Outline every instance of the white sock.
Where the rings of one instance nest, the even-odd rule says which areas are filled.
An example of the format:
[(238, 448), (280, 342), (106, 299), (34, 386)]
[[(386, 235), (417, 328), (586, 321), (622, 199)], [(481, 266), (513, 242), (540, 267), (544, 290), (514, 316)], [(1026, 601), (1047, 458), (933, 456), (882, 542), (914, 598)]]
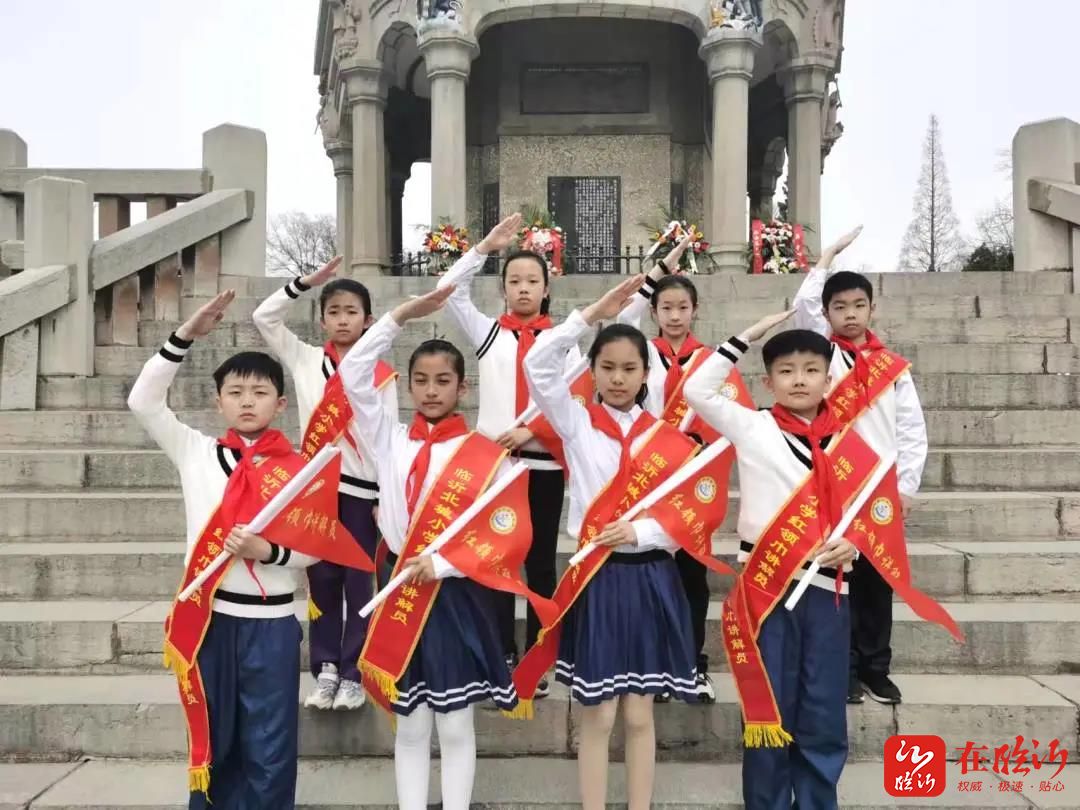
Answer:
[(419, 705), (407, 716), (397, 715), (394, 763), (399, 810), (426, 810), (427, 806), (430, 765), (430, 749), (433, 720), (433, 713), (427, 705)]
[(443, 810), (469, 810), (476, 765), (476, 746), (473, 707), (469, 706), (464, 709), (444, 714), (435, 714), (441, 754), (441, 781)]

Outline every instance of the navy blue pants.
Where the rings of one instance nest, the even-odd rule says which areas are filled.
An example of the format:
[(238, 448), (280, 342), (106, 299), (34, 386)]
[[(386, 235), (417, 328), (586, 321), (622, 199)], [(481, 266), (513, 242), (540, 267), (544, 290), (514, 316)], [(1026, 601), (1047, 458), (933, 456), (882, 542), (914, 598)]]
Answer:
[[(311, 599), (323, 614), (309, 625), (310, 663), (312, 674), (317, 677), (324, 663), (334, 664), (342, 678), (359, 683), (358, 660), (366, 639), (368, 619), (359, 617), (359, 610), (373, 596), (373, 574), (322, 560), (307, 569)], [(372, 512), (375, 501), (339, 494), (339, 513), (341, 522), (373, 560), (378, 536)]]
[(832, 810), (838, 807), (837, 786), (847, 755), (846, 699), (848, 682), (850, 623), (848, 596), (841, 596), (838, 608), (835, 593), (813, 586), (808, 588), (793, 612), (785, 609), (782, 601), (762, 624), (757, 642), (781, 713), (783, 726), (795, 739), (787, 748), (745, 748), (743, 766), (743, 793), (746, 810)]
[(294, 810), (298, 748), (298, 688), (302, 631), (295, 616), (271, 619), (236, 618), (215, 611), (197, 658), (206, 693), (209, 713), (212, 756), (209, 795), (194, 791), (189, 798), (189, 810)]

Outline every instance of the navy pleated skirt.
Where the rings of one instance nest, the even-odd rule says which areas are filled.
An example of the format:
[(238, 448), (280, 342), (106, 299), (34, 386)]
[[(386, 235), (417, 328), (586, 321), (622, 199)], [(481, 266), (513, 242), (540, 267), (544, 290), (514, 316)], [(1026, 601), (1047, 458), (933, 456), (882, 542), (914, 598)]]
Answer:
[(595, 705), (624, 694), (644, 695), (665, 693), (688, 702), (696, 701), (696, 654), (689, 607), (676, 562), (669, 553), (659, 550), (637, 554), (615, 553), (601, 567), (563, 620), (555, 679), (571, 688), (572, 698), (583, 705)]
[[(510, 711), (518, 704), (518, 697), (506, 664), (496, 623), (496, 611), (492, 591), (465, 578), (452, 577), (443, 580), (409, 665), (397, 686), (399, 697), (391, 706), (396, 714), (409, 715), (417, 706), (426, 704), (435, 712), (446, 713), (462, 709), (473, 703), (492, 700), (499, 709)], [(380, 582), (389, 581), (389, 568), (380, 572)], [(390, 568), (397, 560), (391, 554), (388, 561)]]

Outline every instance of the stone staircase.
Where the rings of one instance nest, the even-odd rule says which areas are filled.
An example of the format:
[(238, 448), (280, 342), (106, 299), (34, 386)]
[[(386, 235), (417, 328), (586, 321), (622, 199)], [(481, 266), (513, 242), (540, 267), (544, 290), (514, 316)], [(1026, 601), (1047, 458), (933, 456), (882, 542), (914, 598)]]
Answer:
[[(1080, 320), (1080, 300), (1069, 273), (972, 274), (878, 277), (878, 332), (913, 362), (929, 428), (931, 452), (909, 534), (915, 582), (947, 605), (968, 638), (962, 647), (897, 604), (894, 635), (895, 669), (906, 699), (900, 707), (849, 706), (851, 757), (842, 785), (842, 807), (897, 807), (881, 786), (884, 740), (900, 731), (944, 736), (952, 759), (968, 740), (993, 749), (1022, 735), (1045, 746), (1056, 737), (1074, 760), (1080, 741), (1080, 570), (1080, 351), (1073, 326)], [(183, 515), (175, 472), (125, 411), (125, 397), (139, 368), (177, 324), (143, 320), (138, 325), (139, 347), (98, 344), (93, 378), (44, 377), (38, 387), (38, 411), (0, 411), (0, 763), (0, 807), (183, 807), (185, 735), (173, 678), (160, 668), (161, 628), (183, 561)], [(556, 690), (530, 723), (511, 722), (486, 709), (478, 713), (477, 806), (515, 809), (576, 807), (576, 713), (563, 690)], [(718, 674), (716, 706), (658, 706), (657, 807), (739, 807), (740, 718), (734, 687), (727, 674)], [(390, 724), (370, 707), (353, 714), (301, 712), (301, 805), (309, 808), (394, 807)], [(218, 433), (209, 371), (237, 348), (260, 345), (249, 314), (278, 280), (246, 279), (224, 325), (191, 352), (171, 393), (173, 406), (187, 423)], [(702, 276), (699, 336), (717, 342), (792, 299), (798, 278)], [(999, 792), (997, 775), (984, 772), (982, 794), (958, 794), (959, 766), (953, 763), (947, 792), (929, 807), (1080, 807), (1080, 769), (1068, 767), (1061, 792)], [(555, 317), (593, 299), (614, 281), (611, 277), (556, 279)], [(391, 358), (400, 369), (419, 341), (437, 334), (465, 343), (444, 318), (410, 325)], [(430, 287), (432, 280), (386, 278), (370, 283), (379, 314), (402, 297)], [(716, 670), (724, 669), (717, 622), (726, 582), (715, 580), (709, 646)], [(293, 309), (295, 330), (320, 343), (310, 301)], [(496, 281), (484, 278), (474, 289), (480, 308), (493, 313), (500, 305)], [(730, 517), (715, 540), (718, 554), (734, 557), (734, 497)], [(761, 371), (756, 355), (742, 369), (749, 380)], [(622, 769), (612, 768), (612, 791), (621, 796)], [(183, 298), (181, 318), (204, 299)], [(559, 554), (564, 566), (573, 544), (564, 537)], [(760, 403), (769, 401), (755, 378), (751, 386)], [(284, 425), (296, 434), (294, 408)], [(408, 396), (401, 386), (402, 413), (408, 414)]]

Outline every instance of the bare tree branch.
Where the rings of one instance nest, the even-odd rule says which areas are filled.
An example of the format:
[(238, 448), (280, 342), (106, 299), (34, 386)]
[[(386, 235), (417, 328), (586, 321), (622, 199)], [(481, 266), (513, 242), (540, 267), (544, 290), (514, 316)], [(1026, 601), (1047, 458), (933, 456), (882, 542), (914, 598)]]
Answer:
[(336, 225), (334, 217), (328, 214), (310, 215), (302, 212), (292, 211), (275, 216), (271, 221), (267, 235), (267, 270), (272, 275), (304, 275), (315, 271), (336, 255)]

